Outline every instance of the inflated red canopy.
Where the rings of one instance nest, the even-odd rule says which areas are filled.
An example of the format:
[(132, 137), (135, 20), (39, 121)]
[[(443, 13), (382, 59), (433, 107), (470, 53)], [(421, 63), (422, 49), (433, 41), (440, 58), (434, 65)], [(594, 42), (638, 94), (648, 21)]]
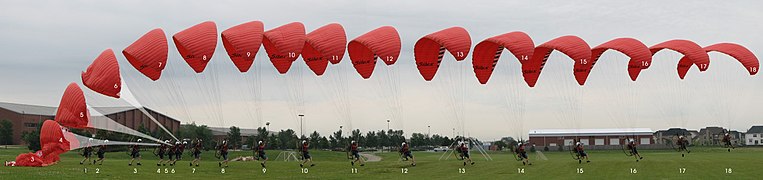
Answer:
[(574, 76), (579, 85), (584, 85), (587, 77), (587, 74), (590, 69), (591, 65), (590, 61), (591, 57), (591, 50), (589, 45), (579, 37), (569, 35), (571, 36), (563, 36), (544, 43), (535, 48), (533, 55), (529, 62), (523, 65), (523, 75), (525, 76), (525, 80), (531, 88), (534, 86), (550, 54), (555, 50), (560, 51), (572, 59), (575, 63), (573, 69)]
[(531, 38), (526, 33), (517, 31), (518, 32), (511, 32), (488, 38), (479, 43), (475, 46), (473, 55), (472, 56), (472, 62), (475, 75), (481, 84), (486, 84), (488, 81), (497, 64), (503, 50), (506, 49), (514, 55), (519, 62), (524, 65), (527, 61), (528, 62), (534, 51), (535, 46)]
[(333, 64), (338, 64), (342, 59), (345, 53), (347, 41), (345, 30), (340, 24), (335, 23), (331, 23), (315, 30), (307, 34), (302, 53), (302, 57), (307, 65), (316, 75), (320, 76), (324, 73), (329, 62)]
[(87, 70), (81, 73), (82, 84), (94, 91), (104, 95), (116, 98), (120, 98), (121, 84), (121, 77), (119, 69), (119, 65), (112, 49), (106, 49), (101, 53), (87, 69)]
[(188, 28), (173, 35), (173, 41), (181, 56), (196, 73), (202, 73), (211, 59), (217, 45), (217, 31), (216, 24), (212, 21), (206, 21)]
[(122, 53), (131, 65), (147, 77), (154, 81), (158, 80), (160, 77), (163, 69), (165, 68), (168, 57), (168, 48), (167, 39), (162, 29), (158, 28), (148, 32), (123, 50)]
[(685, 40), (669, 40), (650, 47), (650, 51), (651, 51), (653, 55), (660, 51), (664, 49), (670, 49), (678, 52), (682, 54), (691, 61), (691, 62), (699, 67), (700, 71), (705, 71), (708, 67), (710, 62), (709, 57), (705, 51), (700, 46), (695, 43), (691, 41)]
[(452, 27), (429, 34), (423, 37), (417, 41), (414, 47), (414, 55), (417, 66), (420, 73), (426, 81), (431, 81), (434, 77), (440, 65), (442, 59), (446, 50), (450, 52), (458, 62), (466, 58), (471, 48), (471, 39), (469, 33), (463, 27)]
[(382, 61), (387, 65), (392, 65), (397, 61), (401, 48), (401, 42), (400, 37), (396, 29), (391, 26), (384, 26), (368, 32), (350, 41), (348, 45), (348, 53), (355, 69), (364, 79), (368, 79), (372, 75), (376, 62), (377, 57), (381, 57)]
[(247, 72), (251, 67), (255, 57), (259, 50), (262, 43), (263, 30), (263, 23), (259, 21), (253, 21), (245, 23), (230, 28), (222, 32), (221, 36), (224, 47), (234, 64), (240, 72)]
[(61, 126), (56, 122), (52, 120), (47, 120), (42, 123), (40, 134), (40, 145), (42, 149), (43, 154), (43, 158), (50, 160), (57, 161), (57, 156), (70, 150), (70, 144), (68, 140), (64, 136)]
[(263, 41), (263, 46), (264, 46), (269, 58), (280, 74), (286, 74), (292, 64), (300, 55), (304, 46), (304, 43), (306, 38), (304, 25), (299, 22), (293, 22), (264, 32)]
[[(759, 67), (759, 62), (757, 58), (750, 50), (743, 46), (737, 44), (731, 43), (720, 43), (712, 45), (702, 48), (707, 52), (718, 52), (729, 55), (737, 60), (746, 70), (751, 76), (757, 74)], [(689, 57), (685, 56), (680, 59), (677, 69), (680, 78), (683, 79), (693, 64)]]
[(89, 112), (87, 108), (86, 101), (83, 92), (78, 85), (74, 83), (70, 83), (64, 92), (59, 105), (56, 113), (55, 120), (60, 124), (67, 127), (74, 128), (84, 128), (90, 126), (90, 116)]
[[(651, 63), (652, 59), (652, 55), (648, 47), (640, 41), (636, 39), (630, 38), (617, 38), (604, 43), (593, 48), (592, 47), (591, 70), (604, 52), (611, 49), (622, 53), (626, 55), (631, 58), (628, 64), (628, 72), (630, 77), (632, 81), (636, 81), (637, 78), (642, 69), (648, 68)], [(590, 71), (585, 73), (586, 78), (589, 75)]]

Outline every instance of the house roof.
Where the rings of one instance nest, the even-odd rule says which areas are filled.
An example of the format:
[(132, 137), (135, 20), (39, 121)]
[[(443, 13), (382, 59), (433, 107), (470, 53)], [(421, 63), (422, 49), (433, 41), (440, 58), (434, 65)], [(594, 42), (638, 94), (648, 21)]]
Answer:
[(745, 133), (763, 133), (763, 126), (753, 126)]
[(561, 136), (601, 136), (608, 135), (612, 136), (629, 135), (652, 135), (653, 131), (648, 128), (622, 128), (618, 129), (547, 129), (529, 130), (529, 137), (538, 137)]

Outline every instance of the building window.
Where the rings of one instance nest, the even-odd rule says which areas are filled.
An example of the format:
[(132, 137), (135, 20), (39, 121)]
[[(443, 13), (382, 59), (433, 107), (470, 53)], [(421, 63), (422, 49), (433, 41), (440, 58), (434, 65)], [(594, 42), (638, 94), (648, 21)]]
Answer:
[(38, 127), (38, 123), (24, 123), (24, 126), (28, 128), (34, 128)]
[(605, 145), (605, 139), (595, 139), (595, 145)]
[(753, 134), (753, 137), (757, 137), (757, 134)]

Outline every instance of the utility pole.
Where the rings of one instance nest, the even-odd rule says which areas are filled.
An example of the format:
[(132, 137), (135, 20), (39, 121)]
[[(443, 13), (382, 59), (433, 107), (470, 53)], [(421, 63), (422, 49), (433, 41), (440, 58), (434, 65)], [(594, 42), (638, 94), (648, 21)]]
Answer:
[(302, 138), (303, 135), (304, 137), (303, 130), (303, 121), (304, 115), (302, 114), (297, 115), (300, 117), (300, 137), (298, 138)]

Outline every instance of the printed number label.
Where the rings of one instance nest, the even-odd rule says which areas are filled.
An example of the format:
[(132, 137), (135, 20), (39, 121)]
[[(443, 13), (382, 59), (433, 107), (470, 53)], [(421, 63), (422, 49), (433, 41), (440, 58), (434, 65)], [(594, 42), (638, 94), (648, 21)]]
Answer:
[(225, 169), (223, 167), (220, 172), (222, 173), (220, 174), (224, 174), (225, 173)]
[(395, 59), (391, 56), (387, 56), (386, 60), (387, 58), (387, 61), (391, 61), (390, 62), (394, 60)]
[(401, 171), (402, 174), (407, 174), (408, 173), (408, 169), (406, 168), (402, 168)]
[(195, 174), (196, 169), (194, 168), (192, 168), (192, 174)]
[(156, 173), (160, 173), (159, 174), (161, 173), (161, 169), (157, 169)]
[(525, 169), (523, 168), (517, 168), (518, 173), (520, 174), (524, 174), (525, 173)]
[(757, 72), (757, 68), (755, 67), (750, 67), (750, 71), (754, 73)]
[(294, 52), (289, 52), (288, 55), (291, 59), (292, 58), (296, 57), (296, 53)]
[(267, 169), (265, 168), (264, 169), (263, 167), (262, 172), (264, 175), (267, 171)]
[(588, 59), (581, 59), (580, 63), (581, 61), (581, 65), (582, 63), (584, 65), (588, 63), (587, 60)]
[(133, 171), (134, 174), (137, 174), (138, 172), (137, 168), (134, 168)]
[(356, 168), (351, 168), (351, 174), (357, 174), (358, 173), (358, 169)]
[(584, 173), (584, 169), (582, 168), (577, 168), (576, 171), (577, 174), (583, 174)]
[(85, 174), (89, 171), (88, 170), (87, 168), (84, 168), (84, 172)]
[(460, 174), (465, 174), (466, 172), (465, 168), (460, 168), (458, 169), (459, 173)]
[(647, 67), (645, 66), (649, 66), (649, 62), (647, 61), (642, 61), (642, 66)]
[(633, 168), (631, 168), (630, 171), (631, 174), (637, 174), (638, 173), (637, 169)]
[(302, 168), (301, 171), (301, 173), (306, 174), (310, 173), (308, 172), (310, 171), (306, 168)]
[(529, 60), (529, 56), (525, 55), (522, 55), (521, 58), (521, 60)]
[(686, 168), (679, 168), (679, 173), (681, 174), (685, 174), (686, 170)]
[(98, 168), (94, 169), (97, 171), (94, 173), (99, 174), (100, 173), (100, 169)]
[(728, 174), (732, 174), (733, 173), (732, 168), (725, 168), (725, 173)]
[(702, 64), (699, 66), (703, 69), (707, 68), (707, 64)]
[(456, 53), (458, 57), (463, 57), (464, 55), (464, 53), (462, 52), (458, 52)]
[(337, 55), (333, 55), (332, 57), (332, 61), (333, 59), (334, 61), (339, 60), (339, 57)]

